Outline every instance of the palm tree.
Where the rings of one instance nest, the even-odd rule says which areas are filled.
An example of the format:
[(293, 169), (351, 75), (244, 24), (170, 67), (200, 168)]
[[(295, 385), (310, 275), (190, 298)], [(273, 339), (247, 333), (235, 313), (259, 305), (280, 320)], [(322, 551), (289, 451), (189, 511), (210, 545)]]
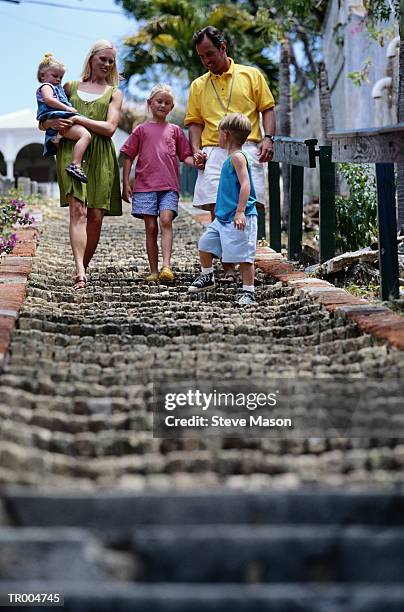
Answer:
[(263, 39), (262, 33), (256, 25), (254, 17), (247, 11), (235, 5), (219, 4), (197, 1), (192, 3), (186, 0), (153, 0), (149, 2), (129, 0), (119, 0), (126, 11), (145, 20), (137, 34), (126, 39), (123, 51), (124, 75), (128, 79), (133, 75), (143, 75), (147, 78), (156, 66), (162, 67), (172, 75), (184, 77), (190, 82), (201, 74), (201, 65), (192, 42), (194, 33), (207, 25), (212, 25), (224, 31), (229, 42), (229, 53), (234, 56), (237, 62), (254, 65), (261, 69), (271, 81), (276, 77), (276, 69), (272, 61), (263, 52), (269, 41)]
[[(291, 97), (290, 68), (290, 52), (291, 46), (289, 41), (286, 37), (281, 40), (280, 51), (279, 86), (279, 101), (278, 124), (278, 132), (283, 136), (291, 136), (291, 118), (292, 114)], [(282, 219), (284, 224), (287, 224), (289, 212), (290, 196), (290, 165), (286, 163), (282, 163), (282, 170), (283, 196)]]

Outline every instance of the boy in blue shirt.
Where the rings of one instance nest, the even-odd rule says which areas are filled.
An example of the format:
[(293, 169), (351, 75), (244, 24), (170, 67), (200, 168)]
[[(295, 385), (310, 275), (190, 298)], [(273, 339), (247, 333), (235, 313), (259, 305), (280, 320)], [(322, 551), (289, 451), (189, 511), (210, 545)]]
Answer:
[(229, 155), (222, 168), (216, 202), (215, 218), (200, 239), (198, 247), (202, 273), (188, 288), (189, 293), (198, 293), (215, 287), (213, 267), (213, 257), (221, 258), (223, 263), (239, 263), (243, 285), (243, 292), (236, 302), (240, 305), (256, 305), (254, 281), (254, 265), (256, 252), (257, 220), (256, 200), (250, 165), (242, 147), (251, 131), (251, 123), (245, 115), (238, 113), (232, 113), (224, 117), (219, 124), (219, 145), (227, 150)]

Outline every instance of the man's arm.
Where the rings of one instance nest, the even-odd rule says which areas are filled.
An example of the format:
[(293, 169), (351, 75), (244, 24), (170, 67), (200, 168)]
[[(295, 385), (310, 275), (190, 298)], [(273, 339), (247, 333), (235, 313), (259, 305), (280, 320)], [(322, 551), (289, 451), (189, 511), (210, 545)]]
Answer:
[[(275, 111), (273, 107), (262, 111), (262, 119), (264, 134), (268, 134), (274, 136), (276, 131), (276, 126)], [(273, 144), (270, 138), (264, 138), (260, 145), (260, 149), (259, 162), (266, 162), (271, 160), (273, 156)]]

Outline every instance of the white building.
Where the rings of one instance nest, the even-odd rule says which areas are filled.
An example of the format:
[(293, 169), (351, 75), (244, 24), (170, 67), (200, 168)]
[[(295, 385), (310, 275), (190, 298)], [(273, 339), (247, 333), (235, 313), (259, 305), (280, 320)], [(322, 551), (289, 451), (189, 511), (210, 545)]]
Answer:
[[(26, 176), (39, 182), (54, 182), (56, 178), (56, 169), (54, 157), (42, 157), (44, 133), (39, 130), (35, 111), (29, 108), (19, 111), (0, 116), (0, 174), (12, 180), (17, 176)], [(124, 131), (117, 129), (113, 137), (113, 141), (118, 155), (121, 147), (128, 135)]]

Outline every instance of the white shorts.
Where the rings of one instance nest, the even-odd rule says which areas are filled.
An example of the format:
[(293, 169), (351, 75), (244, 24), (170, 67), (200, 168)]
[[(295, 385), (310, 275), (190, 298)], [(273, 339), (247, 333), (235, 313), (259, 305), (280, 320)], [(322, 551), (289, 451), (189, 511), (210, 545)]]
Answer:
[(220, 222), (217, 218), (208, 226), (205, 232), (200, 238), (198, 246), (199, 250), (210, 253), (221, 259), (223, 263), (254, 263), (256, 254), (257, 230), (257, 215), (250, 215), (246, 217), (246, 226), (244, 230), (236, 229), (233, 222), (227, 223)]
[[(202, 149), (208, 156), (204, 170), (199, 170), (197, 180), (195, 185), (193, 201), (193, 206), (205, 208), (210, 204), (216, 203), (216, 198), (220, 175), (223, 164), (228, 156), (227, 150), (217, 146), (207, 146)], [(265, 172), (264, 168), (265, 164), (258, 161), (259, 155), (259, 151), (258, 144), (254, 142), (246, 142), (242, 148), (246, 153), (250, 161), (256, 195), (257, 203), (265, 205)]]

